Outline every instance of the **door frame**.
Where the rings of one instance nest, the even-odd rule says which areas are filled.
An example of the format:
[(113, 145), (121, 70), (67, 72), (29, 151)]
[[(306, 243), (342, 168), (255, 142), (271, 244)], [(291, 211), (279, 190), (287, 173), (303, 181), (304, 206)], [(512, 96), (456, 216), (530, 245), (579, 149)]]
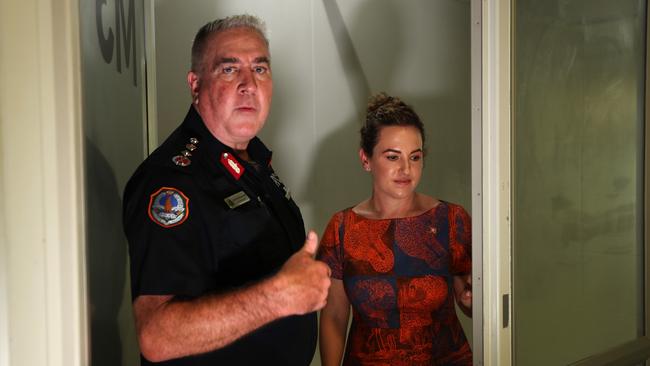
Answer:
[(507, 366), (512, 364), (511, 331), (511, 215), (511, 133), (511, 0), (472, 0), (472, 208), (474, 220), (473, 238), (474, 328), (474, 365), (492, 365)]

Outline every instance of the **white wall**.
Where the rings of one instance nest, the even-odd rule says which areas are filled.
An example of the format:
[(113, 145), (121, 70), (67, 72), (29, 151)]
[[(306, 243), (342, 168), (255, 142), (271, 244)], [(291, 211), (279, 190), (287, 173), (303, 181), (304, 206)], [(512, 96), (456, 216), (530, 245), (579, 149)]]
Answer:
[(82, 152), (79, 63), (78, 2), (74, 0), (2, 0), (0, 4), (0, 197), (0, 333), (0, 365), (26, 365), (77, 366), (86, 364), (86, 313), (84, 293), (84, 262)]
[[(399, 96), (412, 105), (424, 120), (427, 131), (428, 154), (420, 191), (471, 208), (470, 125), (470, 0), (355, 0), (335, 1), (313, 0), (283, 0), (269, 1), (249, 0), (227, 1), (196, 0), (180, 2), (172, 0), (153, 0), (155, 11), (155, 84), (158, 141), (162, 141), (182, 120), (191, 102), (184, 78), (189, 67), (191, 41), (197, 29), (208, 21), (231, 14), (246, 12), (263, 17), (269, 30), (274, 78), (274, 97), (270, 117), (260, 136), (274, 152), (274, 168), (290, 188), (304, 215), (306, 226), (322, 233), (329, 217), (336, 211), (353, 205), (370, 195), (370, 179), (360, 168), (357, 155), (360, 128), (368, 95), (382, 90)], [(467, 334), (471, 338), (471, 323), (462, 315)]]
[(190, 102), (184, 76), (189, 68), (189, 51), (195, 31), (207, 21), (233, 13), (248, 12), (263, 17), (269, 28), (275, 89), (271, 115), (261, 136), (274, 151), (274, 167), (291, 188), (303, 211), (307, 226), (322, 230), (332, 212), (355, 204), (369, 194), (369, 181), (357, 162), (358, 134), (368, 94), (383, 91), (400, 96), (414, 107), (425, 121), (429, 151), (425, 176), (420, 188), (423, 192), (470, 207), (470, 146), (469, 1), (455, 0), (378, 0), (318, 1), (288, 0), (265, 2), (254, 0), (224, 1), (192, 0), (191, 6), (171, 0), (156, 0), (155, 5), (155, 55), (157, 92), (158, 140), (162, 141), (182, 120)]
[[(92, 318), (109, 322), (106, 335), (119, 342), (109, 346), (98, 344), (102, 336), (89, 340), (107, 355), (116, 351), (116, 364), (137, 364), (137, 353), (130, 310), (125, 242), (121, 236), (119, 205), (123, 184), (144, 155), (142, 82), (132, 86), (133, 77), (123, 58), (122, 73), (116, 71), (116, 58), (106, 62), (98, 48), (97, 5), (101, 4), (102, 34), (107, 38), (111, 27), (115, 30), (115, 0), (101, 2), (66, 0), (3, 0), (0, 4), (0, 189), (3, 197), (0, 212), (0, 365), (78, 365), (87, 363), (84, 287), (84, 237), (88, 240), (88, 262), (97, 254), (107, 262), (88, 267)], [(275, 168), (292, 189), (304, 212), (307, 225), (321, 231), (331, 214), (368, 196), (368, 181), (356, 163), (357, 133), (367, 94), (381, 90), (398, 95), (414, 105), (427, 122), (430, 153), (422, 191), (469, 207), (469, 0), (415, 1), (276, 1), (186, 2), (156, 1), (159, 20), (164, 21), (163, 7), (173, 12), (170, 42), (172, 54), (181, 55), (182, 67), (166, 69), (159, 63), (159, 75), (170, 77), (170, 87), (159, 81), (160, 99), (167, 91), (178, 100), (178, 108), (158, 112), (176, 126), (189, 105), (184, 80), (192, 34), (201, 24), (218, 16), (246, 10), (266, 18), (271, 32), (275, 86), (273, 111), (263, 137), (275, 151)], [(88, 233), (83, 233), (83, 185), (81, 147), (85, 139)], [(81, 131), (79, 66), (83, 66), (84, 136)], [(141, 35), (134, 56), (143, 71)], [(140, 33), (142, 16), (137, 15), (135, 29)], [(130, 0), (122, 0), (128, 20)], [(93, 286), (105, 297), (93, 298)], [(142, 3), (134, 0), (135, 11), (140, 13)], [(166, 127), (161, 123), (160, 136)]]
[[(87, 365), (87, 341), (116, 364), (137, 365), (137, 347), (133, 333), (128, 286), (126, 243), (121, 235), (120, 198), (125, 181), (145, 154), (143, 90), (140, 80), (133, 85), (134, 58), (140, 67), (135, 79), (141, 80), (143, 67), (142, 35), (137, 35), (136, 54), (118, 73), (115, 57), (107, 62), (100, 53), (97, 20), (101, 19), (103, 37), (116, 30), (115, 8), (119, 1), (61, 0), (2, 0), (0, 6), (0, 189), (3, 199), (0, 210), (0, 365)], [(245, 10), (265, 17), (270, 27), (276, 88), (272, 115), (262, 137), (275, 151), (274, 165), (302, 207), (307, 225), (321, 232), (330, 214), (368, 196), (368, 181), (356, 163), (357, 133), (368, 93), (382, 90), (399, 95), (414, 106), (427, 122), (430, 154), (421, 191), (469, 206), (469, 0), (279, 1), (182, 2), (157, 0), (159, 52), (168, 52), (165, 59), (182, 66), (158, 64), (159, 75), (166, 75), (169, 85), (159, 81), (159, 106), (170, 105), (170, 111), (159, 110), (161, 136), (179, 122), (189, 105), (184, 84), (192, 35), (201, 24), (216, 17)], [(88, 242), (90, 311), (103, 333), (89, 340), (86, 336), (84, 285), (84, 237)], [(142, 2), (134, 0), (136, 32), (140, 32)], [(86, 175), (82, 177), (81, 145), (85, 141)], [(88, 233), (82, 230), (85, 196)], [(121, 0), (128, 21), (130, 0)], [(165, 8), (175, 16), (165, 20)], [(83, 97), (83, 115), (78, 111)], [(84, 135), (79, 131), (84, 120)], [(84, 178), (89, 188), (85, 195)], [(98, 18), (96, 5), (101, 4)]]

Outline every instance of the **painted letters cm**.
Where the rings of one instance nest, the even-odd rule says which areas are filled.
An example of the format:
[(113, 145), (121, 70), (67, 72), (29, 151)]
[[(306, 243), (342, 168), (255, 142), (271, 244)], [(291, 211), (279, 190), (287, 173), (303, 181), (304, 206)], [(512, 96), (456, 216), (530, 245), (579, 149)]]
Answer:
[[(96, 20), (98, 40), (102, 55), (106, 63), (109, 64), (113, 61), (113, 53), (116, 52), (116, 65), (118, 73), (122, 73), (122, 48), (124, 49), (125, 67), (128, 68), (132, 58), (133, 61), (133, 84), (137, 87), (137, 70), (136, 47), (135, 10), (134, 0), (115, 0), (115, 28), (108, 27), (108, 36), (105, 36), (104, 31), (102, 15), (102, 7), (106, 4), (107, 0), (96, 0)], [(124, 1), (128, 1), (128, 18), (125, 17), (124, 6)], [(122, 41), (124, 42), (124, 47), (122, 47)], [(112, 30), (115, 29), (115, 34)]]

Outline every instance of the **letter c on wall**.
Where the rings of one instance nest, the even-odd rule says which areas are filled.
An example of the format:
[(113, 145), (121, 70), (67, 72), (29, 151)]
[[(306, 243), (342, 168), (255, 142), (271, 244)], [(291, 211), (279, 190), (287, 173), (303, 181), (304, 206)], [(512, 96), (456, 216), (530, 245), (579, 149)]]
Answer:
[(113, 31), (109, 26), (108, 33), (108, 37), (105, 39), (104, 35), (102, 17), (102, 6), (106, 4), (106, 0), (96, 0), (96, 21), (99, 44), (103, 58), (108, 64), (112, 61), (114, 45), (114, 36)]

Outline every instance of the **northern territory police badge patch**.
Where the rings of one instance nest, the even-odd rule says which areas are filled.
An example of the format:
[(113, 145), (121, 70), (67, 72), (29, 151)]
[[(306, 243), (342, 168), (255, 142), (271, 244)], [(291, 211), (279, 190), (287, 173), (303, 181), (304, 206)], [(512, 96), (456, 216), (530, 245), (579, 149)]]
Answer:
[(150, 200), (148, 208), (149, 217), (157, 224), (163, 227), (168, 228), (182, 224), (186, 220), (189, 215), (189, 199), (178, 189), (167, 187), (162, 187), (150, 196)]

